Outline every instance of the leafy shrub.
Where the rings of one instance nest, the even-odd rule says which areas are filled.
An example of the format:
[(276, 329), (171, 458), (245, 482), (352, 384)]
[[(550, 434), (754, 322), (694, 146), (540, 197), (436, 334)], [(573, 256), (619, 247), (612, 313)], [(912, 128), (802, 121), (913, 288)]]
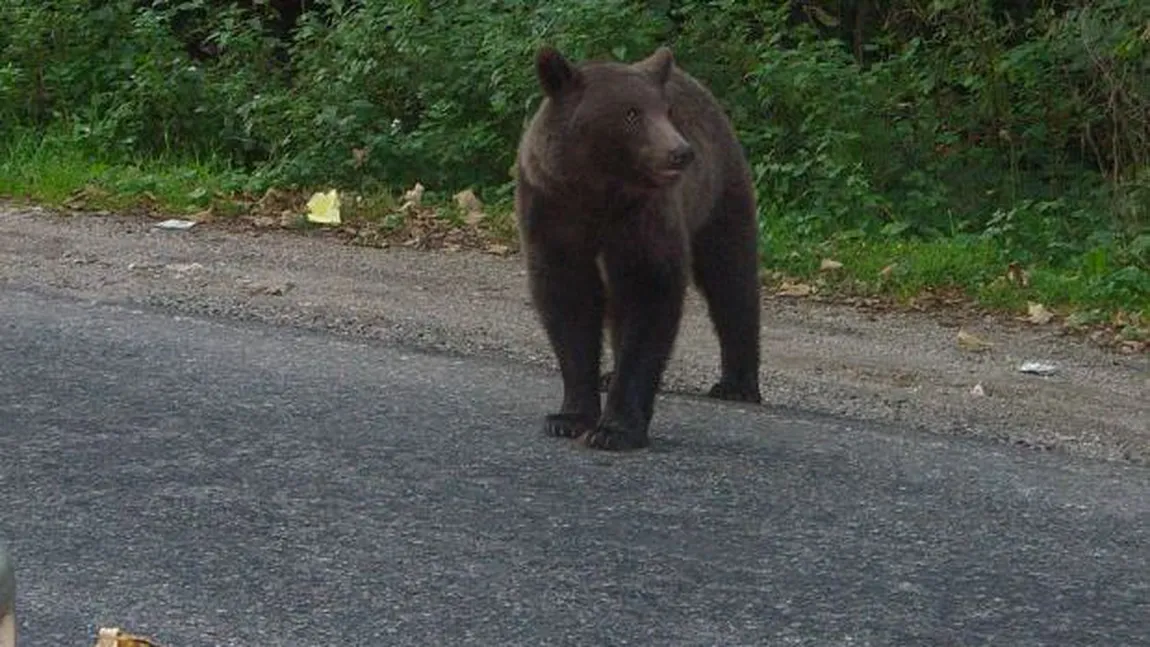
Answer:
[(504, 0), (283, 0), (231, 2), (222, 0), (59, 0), (50, 4), (0, 0), (0, 136), (19, 127), (71, 132), (72, 143), (103, 155), (207, 155), (230, 160), (246, 171), (254, 188), (276, 183), (394, 189), (419, 181), (444, 192), (470, 186), (506, 196), (517, 137), (539, 98), (531, 58), (538, 45), (552, 42), (573, 58), (606, 57), (632, 60), (671, 43), (681, 64), (708, 83), (734, 117), (754, 169), (762, 206), (764, 250), (771, 256), (830, 240), (976, 238), (999, 249), (1002, 260), (1049, 265), (1099, 278), (1099, 287), (1146, 295), (1150, 173), (1150, 4), (1133, 0), (932, 0), (832, 2), (828, 0), (608, 0), (553, 3)]

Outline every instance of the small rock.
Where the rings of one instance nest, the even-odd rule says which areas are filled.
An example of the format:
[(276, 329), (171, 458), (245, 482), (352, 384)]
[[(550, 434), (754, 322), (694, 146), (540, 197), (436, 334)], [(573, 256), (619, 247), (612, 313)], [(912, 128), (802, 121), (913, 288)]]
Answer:
[(167, 264), (166, 268), (175, 272), (181, 274), (205, 269), (203, 265), (197, 262), (185, 263)]

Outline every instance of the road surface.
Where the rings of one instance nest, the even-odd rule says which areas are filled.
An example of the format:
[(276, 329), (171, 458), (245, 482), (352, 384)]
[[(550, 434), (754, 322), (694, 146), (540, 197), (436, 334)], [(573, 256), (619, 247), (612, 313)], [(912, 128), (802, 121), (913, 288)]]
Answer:
[[(234, 231), (220, 223), (198, 225), (190, 231), (166, 232), (140, 217), (66, 215), (0, 202), (0, 286), (129, 306), (154, 307), (189, 315), (221, 316), (389, 342), (555, 370), (553, 357), (530, 305), (522, 260), (466, 251), (432, 253), (397, 247), (384, 250), (342, 244), (322, 232)], [(764, 404), (909, 428), (925, 433), (988, 438), (1029, 448), (1150, 466), (1150, 353), (1121, 354), (1068, 335), (1056, 324), (1040, 326), (953, 309), (922, 313), (902, 313), (767, 296), (762, 307), (763, 362), (760, 376)], [(690, 292), (676, 349), (664, 379), (668, 392), (704, 393), (717, 377), (719, 349), (702, 301)], [(966, 350), (955, 340), (959, 331), (973, 333), (993, 345), (980, 353)], [(1052, 376), (1027, 375), (1017, 369), (1026, 361), (1050, 362), (1058, 368)]]
[(624, 455), (594, 453), (539, 433), (540, 418), (557, 399), (559, 379), (550, 371), (505, 360), (431, 354), (399, 345), (221, 318), (204, 319), (7, 288), (0, 292), (0, 529), (18, 563), (18, 614), (23, 645), (91, 645), (97, 626), (121, 626), (172, 646), (344, 644), (365, 645), (1150, 645), (1150, 469), (1025, 450), (989, 441), (924, 434), (777, 408), (730, 405), (670, 394), (659, 399), (651, 449)]

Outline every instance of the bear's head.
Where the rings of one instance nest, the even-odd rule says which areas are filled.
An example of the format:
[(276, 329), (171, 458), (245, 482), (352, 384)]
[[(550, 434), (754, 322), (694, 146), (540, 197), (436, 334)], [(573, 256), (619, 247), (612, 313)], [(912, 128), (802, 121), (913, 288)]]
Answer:
[(536, 72), (546, 100), (548, 146), (554, 146), (552, 158), (566, 176), (598, 177), (630, 189), (653, 190), (673, 184), (691, 164), (695, 155), (692, 147), (672, 121), (668, 89), (675, 60), (669, 48), (661, 48), (644, 60), (631, 64), (608, 62), (572, 65), (555, 49), (545, 46), (536, 55)]

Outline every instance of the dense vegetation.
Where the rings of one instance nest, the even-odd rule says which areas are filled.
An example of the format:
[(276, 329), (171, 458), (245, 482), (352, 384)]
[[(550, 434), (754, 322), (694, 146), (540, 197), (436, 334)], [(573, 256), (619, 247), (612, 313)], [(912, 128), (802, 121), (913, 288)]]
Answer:
[[(1004, 306), (1032, 298), (1079, 309), (1146, 311), (1150, 300), (1150, 3), (1130, 0), (611, 0), (556, 2), (517, 0), (183, 0), (60, 0), (39, 3), (0, 1), (0, 193), (40, 196), (95, 181), (122, 193), (145, 189), (167, 176), (190, 203), (210, 201), (215, 191), (262, 191), (270, 186), (337, 187), (368, 193), (400, 190), (418, 181), (442, 195), (473, 186), (489, 204), (507, 200), (516, 138), (539, 96), (530, 61), (539, 43), (552, 42), (572, 57), (643, 57), (658, 44), (672, 44), (680, 64), (708, 83), (732, 113), (755, 170), (761, 204), (764, 263), (789, 275), (814, 275), (824, 257), (838, 259), (851, 289), (910, 291), (951, 286)], [(1005, 278), (1009, 265), (1025, 269), (1028, 286)]]

